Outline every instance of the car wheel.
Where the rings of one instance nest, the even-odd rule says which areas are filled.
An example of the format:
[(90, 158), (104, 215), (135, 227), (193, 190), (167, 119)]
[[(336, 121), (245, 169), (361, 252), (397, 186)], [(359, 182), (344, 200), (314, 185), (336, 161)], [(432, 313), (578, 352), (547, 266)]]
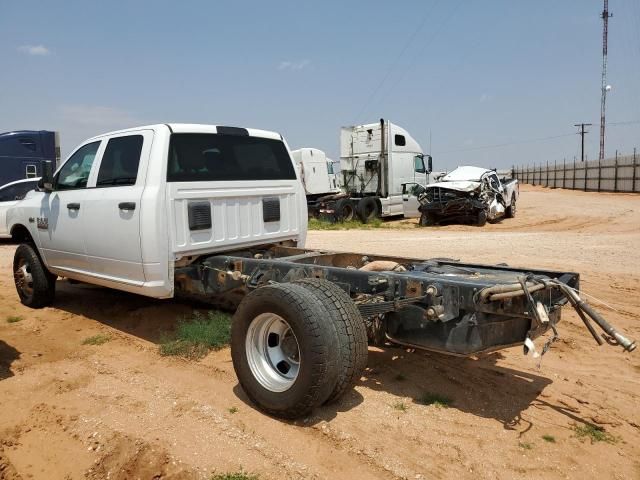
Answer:
[(380, 217), (380, 208), (376, 197), (365, 197), (360, 200), (357, 205), (357, 213), (359, 218), (363, 223), (367, 223), (376, 218)]
[(478, 213), (477, 220), (477, 226), (481, 226), (480, 227), (484, 226), (487, 222), (487, 215), (485, 211), (483, 210), (482, 210)]
[(506, 210), (506, 217), (509, 218), (514, 218), (516, 214), (516, 201), (515, 197), (512, 197), (510, 205)]
[(15, 286), (20, 299), (21, 303), (32, 308), (41, 308), (50, 305), (53, 301), (55, 294), (56, 276), (49, 272), (38, 255), (34, 246), (30, 244), (22, 244), (18, 246), (14, 255), (13, 268)]
[(308, 278), (294, 282), (294, 284), (301, 285), (318, 298), (323, 305), (330, 321), (334, 324), (338, 337), (338, 355), (339, 363), (337, 383), (325, 403), (329, 403), (337, 400), (353, 387), (360, 378), (366, 366), (368, 353), (367, 333), (365, 324), (356, 305), (343, 289), (331, 282), (323, 279)]
[(335, 217), (337, 221), (350, 221), (354, 219), (355, 215), (355, 210), (354, 203), (348, 198), (344, 198), (336, 201), (335, 206)]
[(336, 386), (338, 379), (338, 340), (335, 327), (332, 322), (326, 321), (326, 309), (316, 295), (301, 285), (287, 283), (269, 285), (256, 289), (243, 298), (233, 318), (231, 338), (231, 351), (234, 368), (240, 384), (247, 395), (260, 409), (274, 416), (291, 419), (307, 415), (315, 407), (325, 402)]

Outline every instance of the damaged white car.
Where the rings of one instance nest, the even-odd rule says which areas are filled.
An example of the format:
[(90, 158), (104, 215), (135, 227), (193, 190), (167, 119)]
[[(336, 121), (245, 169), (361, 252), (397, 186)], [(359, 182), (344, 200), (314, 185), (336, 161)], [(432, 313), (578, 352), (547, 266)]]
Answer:
[(420, 225), (427, 226), (443, 223), (470, 223), (482, 226), (488, 222), (497, 221), (504, 217), (510, 218), (515, 217), (519, 188), (517, 179), (500, 179), (496, 171), (472, 166), (461, 166), (441, 178), (439, 182), (430, 184), (417, 193), (420, 215)]

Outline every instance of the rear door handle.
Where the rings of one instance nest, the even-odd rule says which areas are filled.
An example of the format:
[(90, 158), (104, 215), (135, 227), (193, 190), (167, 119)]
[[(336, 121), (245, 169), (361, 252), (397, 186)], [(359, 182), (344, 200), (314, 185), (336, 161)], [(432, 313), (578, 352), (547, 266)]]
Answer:
[(122, 202), (118, 204), (120, 210), (130, 211), (135, 210), (136, 206), (136, 203), (134, 202)]
[(80, 208), (80, 203), (68, 203), (67, 206), (68, 209), (71, 210), (79, 210)]

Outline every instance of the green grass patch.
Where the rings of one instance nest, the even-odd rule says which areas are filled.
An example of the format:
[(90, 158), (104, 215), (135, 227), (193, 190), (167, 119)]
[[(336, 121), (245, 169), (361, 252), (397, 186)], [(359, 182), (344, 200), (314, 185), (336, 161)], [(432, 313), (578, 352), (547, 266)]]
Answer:
[(241, 472), (237, 472), (233, 473), (217, 474), (212, 476), (210, 480), (258, 480), (258, 475), (252, 475), (245, 473)]
[(21, 316), (9, 316), (7, 317), (6, 318), (6, 322), (9, 323), (15, 323), (19, 322), (23, 320), (23, 317)]
[(397, 402), (392, 405), (392, 406), (394, 409), (399, 411), (406, 412), (408, 408), (406, 404), (403, 402)]
[(519, 442), (519, 447), (525, 450), (530, 450), (533, 448), (533, 444), (528, 442)]
[(551, 443), (556, 443), (556, 441), (555, 437), (551, 435), (546, 434), (541, 437), (544, 441)]
[(612, 444), (616, 443), (618, 440), (618, 438), (605, 431), (606, 430), (602, 427), (591, 424), (586, 424), (582, 425), (574, 425), (574, 432), (576, 433), (576, 437), (583, 439), (588, 438), (592, 444), (598, 442), (604, 442)]
[(96, 334), (98, 335), (91, 336), (84, 339), (82, 343), (84, 345), (101, 345), (111, 340), (111, 336), (107, 334)]
[(431, 393), (427, 392), (417, 399), (417, 403), (424, 405), (432, 405), (438, 408), (448, 408), (453, 402), (453, 400), (446, 396), (435, 393)]
[(234, 406), (232, 408), (231, 406), (228, 410), (229, 413), (234, 414), (238, 412), (238, 408)]
[(308, 230), (339, 230), (362, 229), (391, 228), (386, 226), (385, 222), (378, 218), (372, 220), (365, 224), (358, 220), (354, 220), (341, 222), (331, 222), (310, 217), (308, 225)]
[(162, 341), (159, 348), (162, 356), (180, 356), (191, 359), (199, 359), (205, 356), (209, 351), (221, 349), (230, 343), (231, 315), (216, 311), (210, 311), (205, 315), (195, 311), (191, 319), (184, 319), (179, 322), (175, 335)]

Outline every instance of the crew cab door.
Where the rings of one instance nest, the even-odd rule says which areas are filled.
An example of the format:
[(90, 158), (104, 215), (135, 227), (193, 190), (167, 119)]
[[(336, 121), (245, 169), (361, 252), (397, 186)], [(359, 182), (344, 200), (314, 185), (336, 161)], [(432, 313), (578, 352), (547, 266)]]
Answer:
[(145, 280), (142, 256), (140, 232), (140, 203), (143, 191), (147, 162), (154, 133), (148, 129), (104, 138), (104, 151), (96, 168), (97, 173), (91, 181), (83, 203), (85, 228), (84, 232), (87, 260), (91, 274), (108, 280), (135, 285), (142, 285)]
[(84, 227), (83, 220), (86, 214), (85, 196), (87, 191), (87, 185), (94, 165), (94, 161), (100, 149), (101, 141), (97, 140), (83, 145), (74, 152), (55, 175), (53, 185), (53, 191), (46, 194), (43, 198), (38, 218), (33, 220), (37, 222), (38, 235), (40, 242), (40, 251), (47, 263), (51, 267), (77, 271), (86, 271), (88, 267), (84, 241)]

